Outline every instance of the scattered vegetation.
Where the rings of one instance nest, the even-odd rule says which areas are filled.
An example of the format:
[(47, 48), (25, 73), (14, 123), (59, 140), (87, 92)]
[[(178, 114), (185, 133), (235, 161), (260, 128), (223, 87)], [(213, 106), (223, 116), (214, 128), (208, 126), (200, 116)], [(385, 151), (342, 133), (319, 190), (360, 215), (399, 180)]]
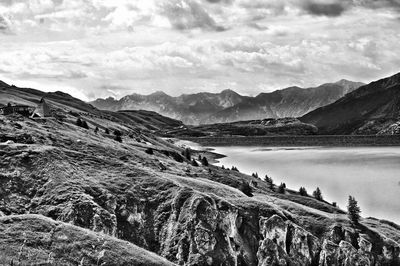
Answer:
[(300, 187), (299, 192), (301, 196), (308, 196), (308, 195), (307, 191), (305, 187)]
[(154, 154), (153, 149), (151, 148), (147, 148), (145, 151), (147, 154), (152, 155)]
[(191, 162), (192, 166), (198, 167), (199, 166), (196, 160), (194, 159), (193, 158)]
[(315, 191), (313, 193), (313, 197), (318, 200), (321, 201), (323, 201), (323, 199), (321, 191), (319, 187), (317, 187)]
[(278, 193), (283, 194), (285, 194), (286, 188), (286, 184), (285, 183), (281, 183), (278, 188)]
[(81, 120), (79, 117), (76, 122), (76, 125), (83, 128), (88, 129), (89, 129), (89, 127), (86, 121), (85, 120)]
[(239, 187), (239, 190), (243, 192), (246, 195), (250, 197), (254, 196), (253, 195), (253, 190), (248, 182), (243, 181)]
[(122, 132), (118, 130), (114, 130), (114, 136), (116, 137), (113, 139), (119, 142), (122, 142)]
[(190, 148), (186, 148), (184, 149), (186, 150), (182, 151), (182, 155), (189, 161), (191, 161), (191, 152)]
[(361, 211), (359, 205), (358, 207), (358, 203), (354, 197), (350, 196), (349, 196), (347, 209), (348, 211), (348, 216), (351, 221), (356, 225), (359, 223), (360, 215)]

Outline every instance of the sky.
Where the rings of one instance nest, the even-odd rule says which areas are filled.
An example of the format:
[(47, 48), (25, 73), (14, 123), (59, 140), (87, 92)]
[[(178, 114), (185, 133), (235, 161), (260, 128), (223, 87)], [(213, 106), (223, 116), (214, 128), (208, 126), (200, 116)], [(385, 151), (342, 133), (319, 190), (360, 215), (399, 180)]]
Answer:
[(134, 93), (149, 94), (156, 91), (163, 91), (171, 95), (177, 95), (204, 91), (217, 92), (227, 89), (232, 89), (244, 95), (252, 95), (292, 86), (310, 87), (343, 79), (368, 82), (400, 72), (400, 0), (0, 0), (0, 79), (12, 84), (48, 91), (60, 90), (87, 101), (111, 96), (117, 98)]

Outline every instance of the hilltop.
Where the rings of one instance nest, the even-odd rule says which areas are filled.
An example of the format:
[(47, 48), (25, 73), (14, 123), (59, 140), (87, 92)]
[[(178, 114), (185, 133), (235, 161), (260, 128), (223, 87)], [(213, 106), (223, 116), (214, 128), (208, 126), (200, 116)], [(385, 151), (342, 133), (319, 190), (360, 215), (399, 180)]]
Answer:
[(345, 96), (332, 104), (322, 107), (303, 116), (299, 119), (304, 122), (313, 124), (319, 128), (321, 134), (350, 134), (371, 135), (375, 134), (382, 135), (394, 135), (400, 133), (400, 73), (390, 77), (382, 79), (361, 87)]
[[(328, 202), (299, 194), (296, 187), (279, 194), (277, 186), (255, 177), (246, 175), (235, 170), (202, 164), (198, 156), (213, 160), (209, 152), (192, 150), (189, 155), (184, 147), (175, 145), (175, 140), (159, 138), (147, 127), (160, 128), (171, 123), (155, 113), (103, 111), (63, 93), (45, 93), (35, 90), (4, 86), (0, 90), (2, 103), (5, 96), (16, 102), (37, 103), (43, 95), (58, 116), (44, 119), (31, 119), (16, 114), (0, 117), (0, 263), (7, 265), (24, 265), (29, 262), (43, 262), (52, 265), (102, 265), (170, 265), (174, 263), (181, 265), (322, 265), (399, 265), (400, 227), (392, 222), (363, 217), (359, 225), (352, 225), (343, 210)], [(88, 129), (78, 126), (76, 122), (78, 117), (88, 123)], [(115, 139), (115, 131), (120, 131), (121, 141)], [(173, 121), (172, 128), (181, 124)], [(138, 113), (143, 120), (136, 121)]]

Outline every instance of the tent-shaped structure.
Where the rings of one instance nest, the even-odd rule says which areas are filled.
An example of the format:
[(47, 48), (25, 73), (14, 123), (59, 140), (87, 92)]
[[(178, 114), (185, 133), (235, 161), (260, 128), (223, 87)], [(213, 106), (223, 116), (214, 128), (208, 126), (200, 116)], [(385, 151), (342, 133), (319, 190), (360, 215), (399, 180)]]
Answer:
[(43, 97), (40, 102), (37, 106), (32, 115), (32, 117), (50, 117), (51, 115), (51, 110), (49, 106), (45, 101)]

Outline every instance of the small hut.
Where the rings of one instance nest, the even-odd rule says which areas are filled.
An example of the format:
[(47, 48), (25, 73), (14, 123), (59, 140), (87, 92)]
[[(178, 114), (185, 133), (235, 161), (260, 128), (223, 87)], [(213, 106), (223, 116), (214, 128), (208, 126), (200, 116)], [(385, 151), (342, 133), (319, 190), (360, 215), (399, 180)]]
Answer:
[(10, 103), (8, 103), (7, 106), (0, 108), (0, 114), (7, 115), (18, 113), (24, 116), (29, 116), (32, 111), (33, 108), (29, 106), (23, 105), (13, 105)]
[(52, 116), (51, 111), (51, 109), (44, 99), (43, 97), (40, 102), (35, 109), (32, 114), (32, 117), (48, 117)]

